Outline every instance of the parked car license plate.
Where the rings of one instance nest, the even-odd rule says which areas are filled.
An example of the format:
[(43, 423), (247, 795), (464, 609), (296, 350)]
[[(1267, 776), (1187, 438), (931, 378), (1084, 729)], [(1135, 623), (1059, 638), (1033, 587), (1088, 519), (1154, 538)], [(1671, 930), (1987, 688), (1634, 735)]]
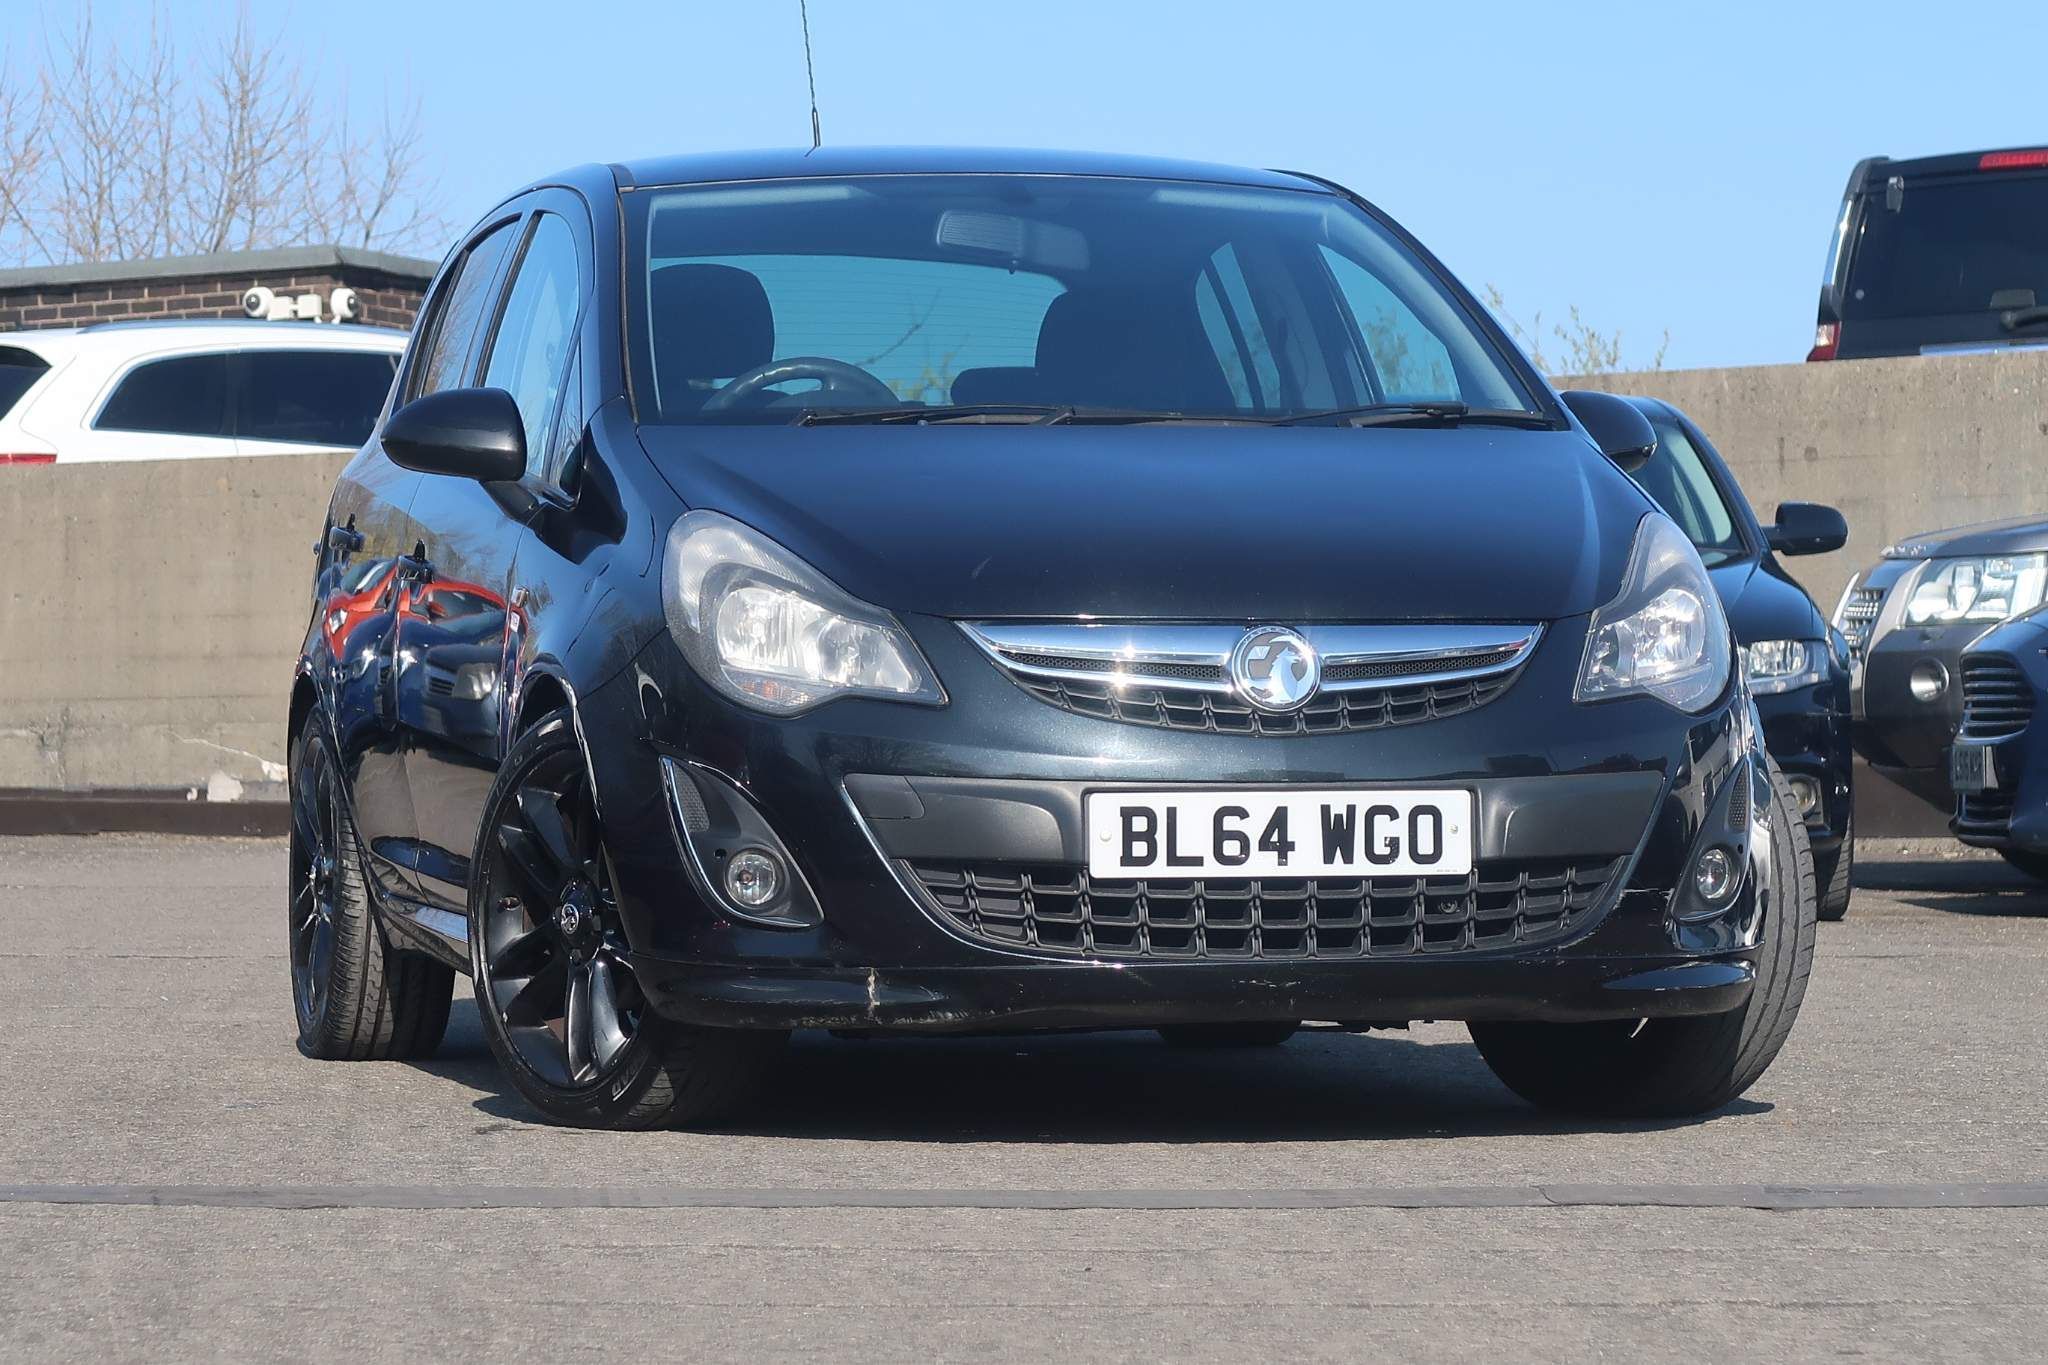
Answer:
[(1951, 751), (1951, 785), (1958, 793), (1975, 793), (1994, 789), (1998, 784), (1991, 746), (1959, 741), (1953, 744)]
[(1199, 791), (1120, 790), (1088, 793), (1084, 807), (1089, 876), (1103, 879), (1465, 875), (1473, 867), (1473, 795), (1467, 790), (1337, 790)]

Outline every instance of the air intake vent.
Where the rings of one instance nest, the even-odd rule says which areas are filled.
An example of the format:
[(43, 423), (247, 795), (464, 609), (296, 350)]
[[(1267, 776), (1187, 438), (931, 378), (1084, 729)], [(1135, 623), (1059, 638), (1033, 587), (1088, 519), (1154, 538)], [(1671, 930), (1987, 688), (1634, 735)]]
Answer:
[(1962, 659), (1963, 716), (1961, 734), (1974, 739), (1995, 739), (2016, 735), (2026, 728), (2034, 711), (2034, 689), (2015, 660), (1998, 654), (1969, 654)]

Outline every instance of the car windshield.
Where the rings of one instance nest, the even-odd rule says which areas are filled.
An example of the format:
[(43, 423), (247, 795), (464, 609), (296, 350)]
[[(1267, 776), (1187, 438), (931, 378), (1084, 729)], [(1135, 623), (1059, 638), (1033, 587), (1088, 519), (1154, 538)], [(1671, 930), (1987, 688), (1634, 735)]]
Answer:
[(638, 418), (655, 423), (785, 422), (828, 414), (836, 420), (915, 420), (927, 410), (1016, 419), (1203, 418), (1279, 420), (1360, 407), (1423, 405), (1442, 418), (1488, 413), (1539, 415), (1536, 402), (1462, 304), (1388, 229), (1341, 197), (1330, 193), (1109, 177), (936, 175), (827, 178), (655, 190), (627, 195), (634, 287), (629, 291)]
[(1704, 458), (1683, 427), (1663, 419), (1651, 420), (1659, 441), (1655, 455), (1635, 474), (1636, 480), (1685, 533), (1709, 566), (1743, 557), (1745, 549), (1734, 512), (1722, 494)]
[(2004, 311), (2048, 304), (2048, 174), (1989, 173), (1907, 182), (1893, 210), (1882, 192), (1870, 195), (1840, 306), (1844, 319), (1889, 319)]

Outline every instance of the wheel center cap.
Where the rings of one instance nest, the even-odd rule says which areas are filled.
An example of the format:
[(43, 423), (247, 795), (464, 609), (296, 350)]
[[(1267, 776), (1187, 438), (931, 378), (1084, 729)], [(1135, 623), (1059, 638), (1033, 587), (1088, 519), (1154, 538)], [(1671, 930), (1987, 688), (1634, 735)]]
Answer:
[(578, 881), (565, 890), (555, 913), (556, 926), (563, 939), (574, 948), (585, 947), (585, 941), (594, 937), (597, 924), (595, 897), (591, 887)]
[(558, 908), (556, 916), (558, 928), (565, 937), (573, 938), (578, 936), (587, 918), (587, 911), (574, 901), (564, 901)]

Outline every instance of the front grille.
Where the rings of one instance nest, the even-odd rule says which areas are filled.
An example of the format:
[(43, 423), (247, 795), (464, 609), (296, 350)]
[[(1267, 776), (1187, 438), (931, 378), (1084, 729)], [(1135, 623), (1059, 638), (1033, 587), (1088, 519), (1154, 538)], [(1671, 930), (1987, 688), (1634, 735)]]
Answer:
[(2031, 718), (2034, 706), (2033, 688), (2015, 660), (2004, 655), (1973, 654), (1964, 656), (1961, 664), (1963, 705), (1962, 734), (1971, 738), (1990, 739), (2007, 737), (2024, 731)]
[(1393, 958), (1483, 951), (1556, 941), (1585, 925), (1603, 902), (1623, 860), (1491, 860), (1464, 877), (1110, 881), (1094, 879), (1075, 866), (910, 861), (903, 864), (931, 908), (959, 932), (990, 944), (1082, 958), (1216, 960)]
[(1867, 647), (1875, 621), (1881, 611), (1885, 595), (1884, 588), (1859, 587), (1853, 589), (1842, 605), (1838, 625), (1846, 638), (1852, 658), (1861, 660)]
[(2007, 837), (2015, 805), (2014, 792), (1993, 790), (1980, 793), (1967, 793), (1959, 796), (1955, 832), (1961, 836), (1990, 840), (2001, 840)]
[(1157, 727), (1266, 736), (1282, 736), (1373, 729), (1446, 717), (1469, 711), (1494, 699), (1519, 676), (1517, 670), (1477, 679), (1317, 695), (1300, 710), (1282, 715), (1258, 712), (1232, 695), (1200, 690), (1112, 684), (1013, 675), (1020, 686), (1041, 700), (1083, 715)]

